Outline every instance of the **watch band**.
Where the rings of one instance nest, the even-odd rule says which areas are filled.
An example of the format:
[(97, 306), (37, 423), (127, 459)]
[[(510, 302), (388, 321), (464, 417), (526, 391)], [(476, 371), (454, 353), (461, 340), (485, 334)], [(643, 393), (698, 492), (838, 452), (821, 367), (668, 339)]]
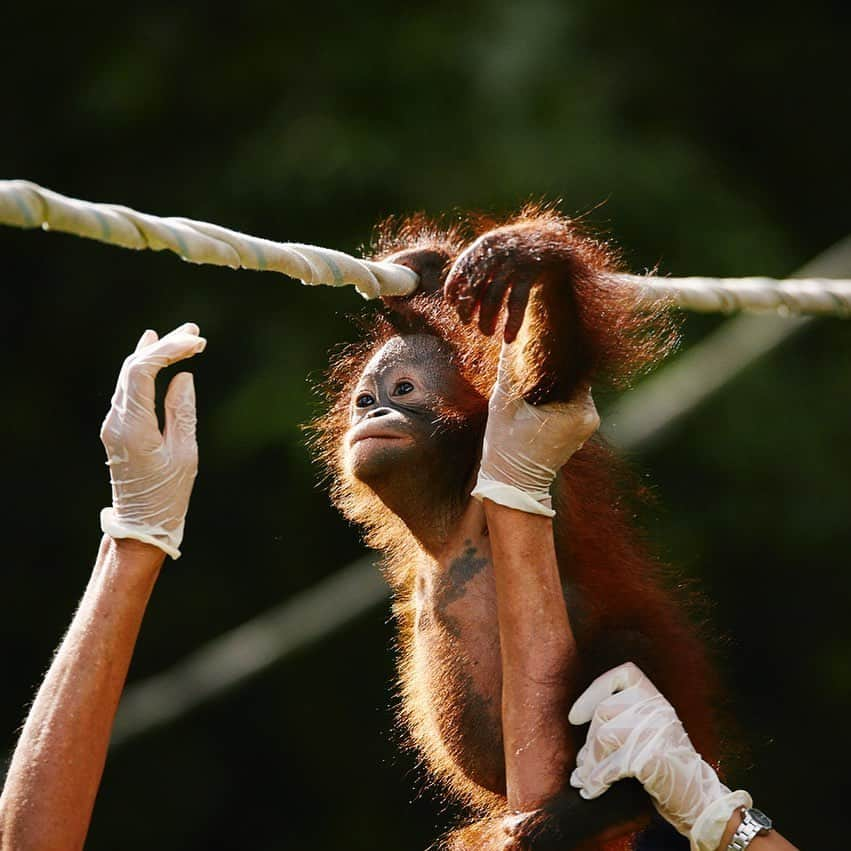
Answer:
[(744, 851), (757, 835), (767, 833), (772, 829), (771, 820), (759, 811), (754, 811), (756, 818), (751, 815), (752, 811), (746, 808), (742, 808), (742, 820), (733, 835), (727, 847), (727, 851)]

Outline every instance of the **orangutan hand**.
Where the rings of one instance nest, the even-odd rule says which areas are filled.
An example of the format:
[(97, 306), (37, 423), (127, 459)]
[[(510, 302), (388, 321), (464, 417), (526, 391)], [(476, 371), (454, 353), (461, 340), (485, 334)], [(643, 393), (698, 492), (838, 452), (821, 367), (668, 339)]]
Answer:
[(524, 318), (532, 287), (548, 278), (558, 262), (540, 247), (541, 227), (539, 223), (520, 223), (489, 230), (471, 244), (456, 260), (449, 271), (444, 288), (444, 297), (455, 306), (460, 318), (465, 324), (471, 322), (477, 310), (479, 315), (478, 324), (481, 331), (489, 336), (495, 332), (504, 301), (507, 312), (504, 334), (505, 343), (512, 343), (516, 338)]

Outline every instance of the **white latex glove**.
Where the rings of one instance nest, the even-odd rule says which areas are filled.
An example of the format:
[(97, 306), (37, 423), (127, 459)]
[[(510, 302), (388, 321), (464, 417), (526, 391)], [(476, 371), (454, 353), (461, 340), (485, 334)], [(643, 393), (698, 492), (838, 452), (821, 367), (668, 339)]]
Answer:
[(511, 508), (551, 517), (555, 514), (551, 507), (550, 487), (558, 471), (597, 429), (600, 421), (588, 386), (579, 391), (574, 399), (566, 403), (550, 403), (534, 407), (523, 400), (511, 378), (508, 363), (515, 343), (502, 345), (497, 380), (490, 397), (482, 457), (477, 482), (471, 495), (480, 500), (486, 498)]
[(731, 815), (737, 808), (753, 806), (750, 795), (744, 791), (731, 792), (718, 778), (716, 773), (695, 750), (673, 708), (637, 666), (628, 662), (598, 677), (575, 702), (569, 714), (570, 723), (580, 725), (591, 721), (586, 742), (577, 755), (577, 766), (570, 778), (571, 785), (579, 789), (582, 797), (592, 799), (602, 794), (618, 779), (636, 777), (652, 797), (657, 811), (682, 834), (689, 837), (693, 851), (716, 851)]
[(191, 373), (180, 373), (172, 379), (165, 397), (165, 431), (161, 435), (155, 410), (155, 378), (160, 369), (203, 351), (206, 345), (197, 325), (187, 323), (159, 339), (154, 331), (148, 330), (141, 337), (134, 352), (124, 360), (110, 408), (101, 429), (101, 438), (107, 453), (112, 489), (112, 506), (101, 511), (101, 529), (113, 538), (132, 538), (155, 545), (175, 559), (179, 558), (185, 519), (198, 461), (195, 427), (196, 422), (194, 385)]

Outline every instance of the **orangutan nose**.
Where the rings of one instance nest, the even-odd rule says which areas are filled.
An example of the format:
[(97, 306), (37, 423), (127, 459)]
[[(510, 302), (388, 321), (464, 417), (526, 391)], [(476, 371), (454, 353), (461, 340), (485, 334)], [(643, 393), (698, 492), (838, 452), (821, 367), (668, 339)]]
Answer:
[(392, 413), (391, 409), (387, 407), (379, 407), (368, 413), (367, 418), (370, 419), (376, 418), (388, 415)]

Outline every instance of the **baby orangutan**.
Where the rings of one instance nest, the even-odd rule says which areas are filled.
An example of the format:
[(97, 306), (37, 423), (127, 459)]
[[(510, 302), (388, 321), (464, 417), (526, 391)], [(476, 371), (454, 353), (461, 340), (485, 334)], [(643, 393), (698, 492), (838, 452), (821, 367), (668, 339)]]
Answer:
[[(489, 497), (488, 475), (477, 476), (503, 340), (511, 342), (502, 361), (515, 395), (533, 406), (561, 403), (589, 406), (588, 386), (606, 382), (621, 385), (669, 351), (675, 336), (663, 310), (635, 310), (634, 296), (607, 276), (615, 267), (607, 247), (579, 233), (574, 224), (550, 211), (529, 208), (504, 225), (478, 225), (478, 237), (467, 245), (457, 230), (441, 231), (420, 218), (380, 237), (375, 257), (407, 265), (421, 274), (421, 291), (410, 299), (393, 299), (368, 330), (366, 339), (337, 358), (330, 375), (330, 409), (315, 423), (316, 445), (333, 477), (333, 499), (345, 515), (364, 528), (367, 542), (383, 552), (397, 620), (403, 719), (432, 776), (480, 818), (446, 838), (446, 849), (505, 848), (508, 805), (502, 703), (503, 676), (496, 582), (485, 508), (470, 492)], [(629, 490), (608, 449), (594, 436), (558, 472), (552, 488), (554, 556), (577, 650), (559, 676), (563, 713), (554, 723), (568, 730), (567, 712), (574, 699), (601, 673), (627, 660), (636, 663), (669, 699), (704, 759), (717, 762), (711, 668), (681, 605), (663, 586), (660, 566), (644, 551), (630, 522)], [(608, 849), (632, 847), (636, 831), (649, 824), (650, 800), (634, 780), (621, 781), (597, 801), (583, 801), (567, 782), (573, 765), (565, 765), (561, 790), (541, 806), (537, 815), (513, 827), (512, 847), (542, 849)], [(645, 833), (643, 848), (686, 847), (669, 828), (657, 824)], [(531, 495), (529, 511), (550, 516), (548, 492)], [(502, 335), (494, 333), (504, 308), (506, 319)]]

